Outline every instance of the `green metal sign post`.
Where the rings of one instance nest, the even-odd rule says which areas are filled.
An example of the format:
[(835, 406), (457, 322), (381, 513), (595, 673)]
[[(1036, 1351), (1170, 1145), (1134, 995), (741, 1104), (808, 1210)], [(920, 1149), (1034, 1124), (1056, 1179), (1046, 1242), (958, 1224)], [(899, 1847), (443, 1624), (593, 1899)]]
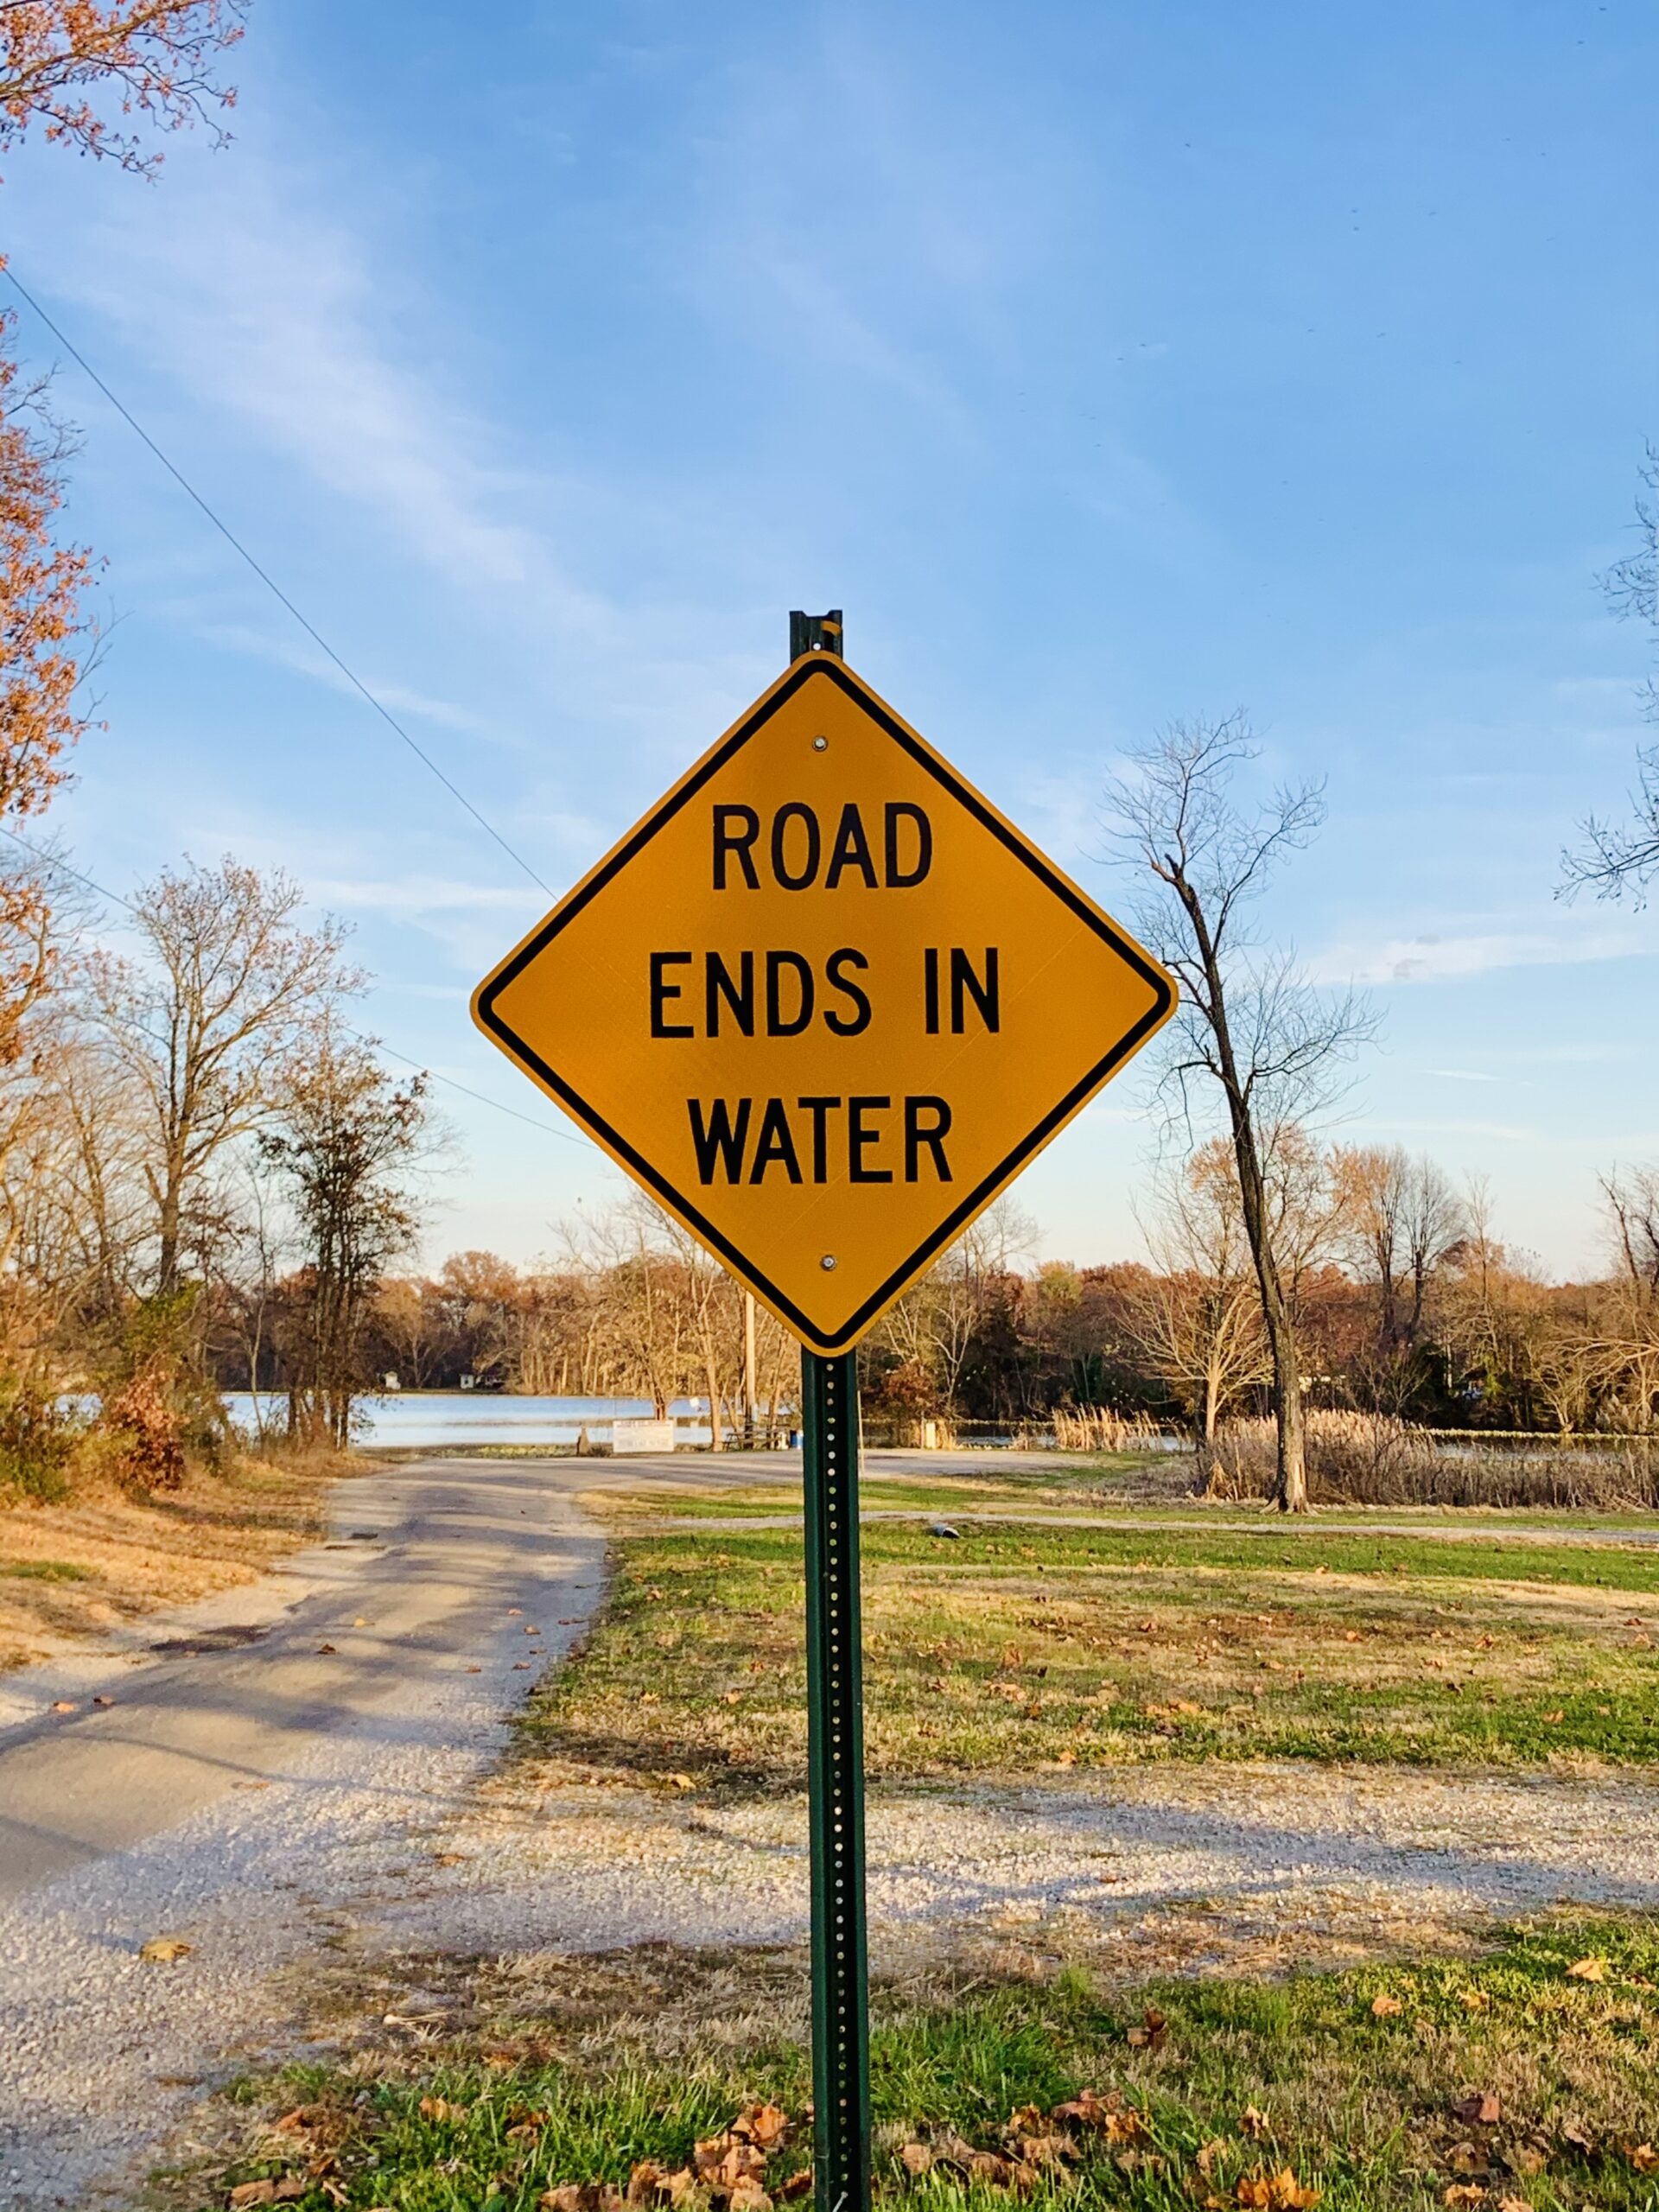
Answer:
[(817, 2212), (865, 2212), (871, 2191), (858, 1483), (859, 1424), (856, 1352), (830, 1357), (803, 1351), (803, 1376), (816, 2190)]
[[(816, 2204), (818, 2212), (867, 2212), (871, 2183), (858, 1482), (859, 1418), (856, 1352), (826, 1357), (802, 1350), (805, 1543)], [(842, 654), (842, 617), (837, 609), (822, 617), (791, 613), (790, 664), (810, 651)]]

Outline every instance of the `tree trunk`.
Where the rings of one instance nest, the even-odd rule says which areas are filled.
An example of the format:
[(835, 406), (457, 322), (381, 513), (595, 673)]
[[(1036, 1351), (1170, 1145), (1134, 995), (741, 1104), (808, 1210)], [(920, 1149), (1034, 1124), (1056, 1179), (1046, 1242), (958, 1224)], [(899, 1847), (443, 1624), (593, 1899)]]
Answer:
[(1301, 1382), (1294, 1330), (1273, 1247), (1269, 1214), (1249, 1091), (1240, 1075), (1231, 1039), (1224, 975), (1201, 903), (1182, 875), (1174, 885), (1187, 911), (1204, 969), (1208, 1002), (1205, 1013), (1216, 1048), (1217, 1064), (1228, 1103), (1243, 1219), (1259, 1285), (1274, 1369), (1273, 1395), (1276, 1429), (1275, 1503), (1282, 1512), (1307, 1510)]
[(711, 1449), (717, 1453), (723, 1448), (723, 1433), (721, 1408), (721, 1400), (715, 1360), (712, 1348), (705, 1346), (704, 1369), (709, 1394)]
[(1207, 1373), (1200, 1379), (1195, 1422), (1198, 1470), (1200, 1490), (1207, 1491), (1214, 1475), (1217, 1393), (1213, 1373)]
[(1272, 1248), (1264, 1190), (1252, 1126), (1246, 1113), (1235, 1112), (1235, 1142), (1245, 1222), (1255, 1260), (1273, 1363), (1273, 1393), (1276, 1432), (1274, 1504), (1282, 1511), (1300, 1513), (1307, 1510), (1301, 1378), (1294, 1330)]

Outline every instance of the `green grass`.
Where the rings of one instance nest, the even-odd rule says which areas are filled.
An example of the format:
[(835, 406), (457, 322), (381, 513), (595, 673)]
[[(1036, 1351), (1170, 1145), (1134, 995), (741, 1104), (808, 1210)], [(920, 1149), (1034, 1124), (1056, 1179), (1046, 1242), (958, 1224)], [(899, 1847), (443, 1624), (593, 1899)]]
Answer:
[[(1659, 1552), (1642, 1548), (1364, 1536), (1320, 1528), (1276, 1533), (968, 1524), (952, 1543), (906, 1522), (865, 1525), (867, 1758), (877, 1779), (1104, 1766), (1144, 1759), (1281, 1758), (1535, 1766), (1575, 1756), (1628, 1764), (1659, 1757)], [(799, 1535), (785, 1529), (645, 1534), (622, 1542), (612, 1597), (584, 1650), (534, 1699), (523, 1731), (525, 1747), (563, 1765), (672, 1777), (743, 1789), (798, 1788), (804, 1770), (804, 1585)]]
[(76, 1582), (96, 1579), (94, 1570), (75, 1563), (51, 1560), (31, 1560), (0, 1564), (0, 1577), (59, 1583)]
[[(872, 2054), (877, 2197), (931, 2212), (1010, 2203), (1010, 2194), (940, 2167), (912, 2181), (896, 2155), (901, 2144), (958, 2136), (981, 2150), (1001, 2145), (1016, 2107), (1052, 2106), (1090, 2088), (1128, 2113), (1114, 2142), (1087, 2133), (1065, 2183), (1039, 2182), (1037, 2200), (1153, 2211), (1251, 2202), (1251, 2181), (1287, 2170), (1331, 2212), (1419, 2212), (1450, 2202), (1526, 2205), (1540, 2212), (1656, 2212), (1659, 2160), (1648, 2169), (1659, 2116), (1659, 1924), (1638, 1918), (1510, 1929), (1486, 1956), (1295, 1975), (1281, 1980), (1164, 1980), (1112, 1992), (1071, 1968), (1045, 1985), (966, 1983), (920, 2001), (877, 1995)], [(493, 2020), (486, 2031), (431, 2052), (294, 2069), (241, 2094), (264, 2118), (302, 2107), (285, 2131), (249, 2120), (241, 2157), (225, 2173), (175, 2180), (165, 2201), (203, 2212), (235, 2183), (296, 2173), (312, 2181), (303, 2212), (334, 2204), (397, 2212), (531, 2212), (543, 2191), (563, 2183), (626, 2183), (638, 2160), (677, 2169), (748, 2101), (772, 2100), (797, 2116), (810, 2092), (805, 2053), (785, 2039), (730, 2051), (711, 2033), (695, 2062), (674, 2066), (652, 2056), (646, 2013), (619, 2038), (582, 2041), (588, 2060), (547, 2057), (563, 2031), (558, 2018)], [(799, 2128), (765, 2177), (773, 2190), (809, 2156)], [(1471, 2094), (1496, 2096), (1498, 2117), (1483, 2125), (1452, 2109)], [(1135, 2049), (1127, 2037), (1150, 2011), (1166, 2023), (1156, 2044)], [(1601, 1961), (1605, 1979), (1586, 1982), (1567, 1971), (1586, 1956)]]

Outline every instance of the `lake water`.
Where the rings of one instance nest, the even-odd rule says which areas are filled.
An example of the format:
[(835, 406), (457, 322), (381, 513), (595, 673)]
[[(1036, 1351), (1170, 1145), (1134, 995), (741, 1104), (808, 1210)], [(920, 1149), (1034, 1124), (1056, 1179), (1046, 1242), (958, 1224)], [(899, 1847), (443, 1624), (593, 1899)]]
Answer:
[[(593, 1444), (610, 1444), (613, 1419), (650, 1417), (655, 1410), (651, 1402), (640, 1399), (512, 1395), (496, 1392), (410, 1392), (359, 1399), (354, 1441), (365, 1445), (426, 1449), (461, 1444), (575, 1445), (584, 1425)], [(706, 1400), (680, 1399), (670, 1407), (680, 1444), (708, 1443), (709, 1430)], [(234, 1391), (225, 1395), (231, 1419), (239, 1427), (251, 1432), (256, 1424), (252, 1394)], [(262, 1400), (266, 1426), (280, 1428), (286, 1421), (286, 1399), (269, 1393)]]

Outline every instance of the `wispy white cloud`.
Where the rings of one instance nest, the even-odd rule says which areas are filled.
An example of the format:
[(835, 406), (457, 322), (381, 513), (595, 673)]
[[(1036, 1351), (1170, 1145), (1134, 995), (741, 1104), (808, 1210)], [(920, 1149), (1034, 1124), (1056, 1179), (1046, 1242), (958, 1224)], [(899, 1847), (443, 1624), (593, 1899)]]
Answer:
[(1538, 930), (1433, 933), (1386, 938), (1380, 943), (1337, 944), (1309, 963), (1314, 980), (1329, 983), (1354, 982), (1369, 986), (1425, 983), (1465, 980), (1505, 969), (1586, 963), (1637, 957), (1652, 950), (1651, 941), (1636, 929), (1599, 925), (1581, 928), (1564, 927), (1558, 932)]
[(1429, 1067), (1423, 1070), (1422, 1073), (1427, 1077), (1455, 1081), (1479, 1084), (1493, 1084), (1507, 1080), (1492, 1072), (1465, 1070)]
[[(208, 641), (289, 669), (355, 700), (361, 695), (340, 669), (316, 651), (245, 625), (210, 621), (193, 625), (197, 634)], [(362, 680), (372, 695), (395, 715), (412, 715), (470, 735), (495, 735), (494, 726), (472, 710), (370, 672)]]
[(506, 884), (484, 884), (427, 874), (413, 874), (397, 878), (313, 877), (309, 886), (311, 896), (320, 905), (348, 912), (372, 912), (410, 919), (467, 912), (494, 912), (522, 914), (527, 922), (546, 906), (545, 896), (531, 887)]
[(546, 532), (513, 511), (555, 487), (534, 485), (454, 385), (460, 364), (430, 341), (432, 303), (374, 257), (368, 240), (305, 195), (293, 164), (277, 166), (243, 143), (233, 162), (204, 164), (191, 149), (170, 167), (165, 195), (119, 194), (77, 222), (78, 203), (66, 211), (73, 250), (54, 251), (54, 289), (106, 318), (129, 349), (213, 410), (251, 425), (266, 448), (370, 514), (398, 546), (460, 589), (526, 598), (538, 616), (609, 633), (609, 604), (567, 575)]

